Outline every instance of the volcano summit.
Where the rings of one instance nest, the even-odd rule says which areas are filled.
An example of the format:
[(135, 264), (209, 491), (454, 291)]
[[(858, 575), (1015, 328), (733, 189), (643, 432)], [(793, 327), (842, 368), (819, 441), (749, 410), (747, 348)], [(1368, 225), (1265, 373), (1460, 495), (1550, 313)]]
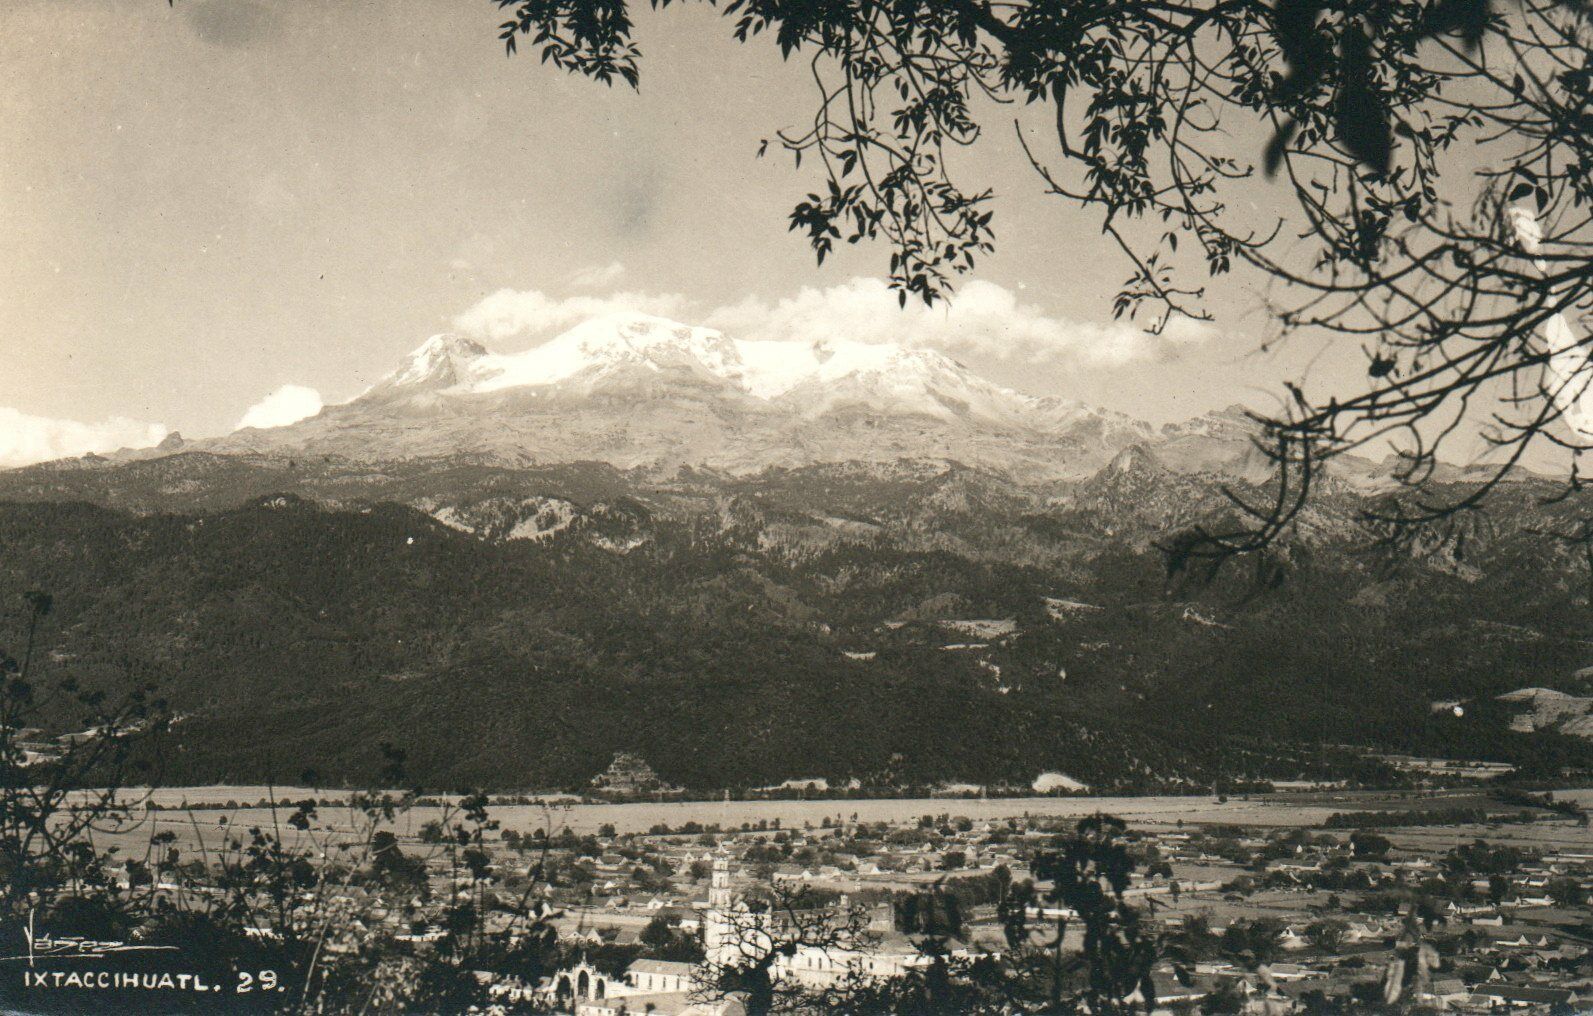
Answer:
[(1150, 427), (1133, 419), (1059, 399), (1026, 396), (989, 382), (943, 354), (927, 349), (840, 339), (815, 343), (739, 340), (714, 331), (637, 313), (593, 319), (523, 353), (497, 355), (469, 338), (442, 334), (427, 340), (385, 378), (357, 398), (285, 428), (247, 429), (203, 445), (212, 451), (331, 456), (356, 461), (396, 461), (461, 454), (499, 465), (543, 465), (584, 460), (670, 472), (684, 464), (746, 474), (772, 466), (793, 467), (829, 462), (943, 459), (971, 462), (1040, 479), (1077, 478), (1093, 473), (1125, 447), (1156, 437)]

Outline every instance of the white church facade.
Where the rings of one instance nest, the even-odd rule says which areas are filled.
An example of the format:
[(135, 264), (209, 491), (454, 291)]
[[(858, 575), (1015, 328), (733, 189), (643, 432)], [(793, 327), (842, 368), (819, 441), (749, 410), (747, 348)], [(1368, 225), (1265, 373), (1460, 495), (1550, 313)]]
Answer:
[[(702, 919), (705, 961), (697, 965), (648, 959), (633, 961), (622, 978), (605, 975), (584, 963), (558, 973), (538, 989), (557, 1011), (580, 1016), (615, 1016), (648, 1012), (661, 1016), (740, 1016), (743, 1010), (735, 997), (717, 998), (709, 987), (717, 972), (744, 966), (768, 955), (776, 943), (764, 914), (753, 910), (733, 891), (730, 855), (722, 846), (714, 855), (707, 906)], [(833, 987), (852, 977), (894, 978), (928, 961), (910, 947), (894, 950), (805, 946), (775, 960), (770, 972), (774, 980), (816, 989)]]

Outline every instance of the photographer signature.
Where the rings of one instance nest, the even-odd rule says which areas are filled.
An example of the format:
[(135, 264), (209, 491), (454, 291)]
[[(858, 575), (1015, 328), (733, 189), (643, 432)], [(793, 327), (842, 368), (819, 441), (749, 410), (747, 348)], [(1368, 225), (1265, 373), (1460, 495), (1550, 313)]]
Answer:
[(35, 912), (30, 909), (24, 935), (27, 945), (27, 954), (11, 956), (0, 956), (0, 961), (26, 961), (31, 968), (39, 958), (90, 958), (130, 952), (176, 951), (179, 947), (171, 945), (152, 945), (90, 939), (84, 936), (58, 936), (35, 930)]

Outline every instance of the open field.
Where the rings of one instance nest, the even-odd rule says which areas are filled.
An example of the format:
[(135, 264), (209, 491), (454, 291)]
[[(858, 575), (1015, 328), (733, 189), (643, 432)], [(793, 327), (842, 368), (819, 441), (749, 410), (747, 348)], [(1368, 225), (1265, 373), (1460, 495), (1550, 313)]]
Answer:
[[(830, 800), (592, 804), (566, 800), (489, 807), (499, 829), (487, 836), (494, 898), (545, 893), (556, 910), (551, 924), (571, 951), (600, 947), (650, 959), (642, 933), (659, 920), (687, 938), (710, 919), (705, 846), (728, 841), (733, 891), (750, 892), (765, 880), (790, 880), (833, 901), (847, 898), (889, 919), (896, 899), (950, 879), (970, 901), (969, 942), (1004, 944), (988, 874), (1002, 864), (1017, 878), (1030, 878), (1050, 835), (1010, 836), (1001, 826), (1006, 818), (1065, 820), (1097, 812), (1118, 814), (1145, 837), (1132, 849), (1143, 867), (1127, 891), (1136, 910), (1162, 929), (1194, 918), (1215, 931), (1254, 921), (1277, 932), (1276, 955), (1304, 980), (1293, 988), (1375, 984), (1400, 926), (1389, 900), (1417, 881), (1437, 899), (1475, 905), (1477, 897), (1438, 877), (1450, 847), (1475, 839), (1525, 848), (1525, 857), (1510, 861), (1503, 905), (1470, 925), (1473, 908), (1445, 915), (1446, 932), (1475, 964), (1564, 948), (1572, 957), (1587, 946), (1585, 906), (1545, 888), (1536, 854), (1593, 848), (1593, 834), (1570, 818), (1541, 810), (1539, 821), (1380, 828), (1394, 847), (1362, 857), (1353, 852), (1348, 828), (1304, 837), (1284, 836), (1285, 830), (1317, 827), (1335, 813), (1512, 813), (1518, 810), (1475, 788), (1452, 791), (1368, 791), (1262, 795), (1219, 801), (1207, 797)], [(207, 906), (230, 882), (208, 877), (219, 854), (249, 870), (247, 847), (257, 828), (279, 835), (291, 853), (325, 861), (334, 897), (354, 906), (374, 884), (368, 830), (346, 793), (238, 786), (163, 789), (138, 796), (161, 806), (135, 810), (135, 826), (97, 835), (97, 846), (150, 865), (178, 850), (179, 874), (158, 874), (153, 892), (193, 906)], [(409, 809), (388, 826), (399, 838), (399, 856), (423, 874), (425, 900), (409, 882), (403, 892), (425, 919), (383, 905), (383, 920), (430, 926), (461, 887), (459, 860), (438, 836), (420, 836), (425, 824), (451, 816), (453, 802)], [(550, 853), (525, 854), (513, 835), (536, 830), (593, 834), (581, 841), (556, 837)], [(888, 836), (842, 829), (795, 837), (763, 832), (850, 824), (854, 819), (891, 826)], [(312, 795), (327, 802), (303, 831), (290, 823), (294, 803)], [(694, 832), (629, 840), (626, 834), (689, 825)], [(1066, 928), (1065, 949), (1082, 948), (1083, 926), (1075, 920)], [(1031, 935), (1043, 941), (1055, 928), (1037, 917)], [(966, 817), (970, 822), (919, 823), (923, 815)], [(1566, 791), (1555, 797), (1593, 804), (1589, 791)], [(1327, 945), (1316, 933), (1336, 927), (1343, 940)], [(732, 836), (701, 836), (701, 830), (718, 826)], [(1546, 974), (1566, 982), (1570, 975), (1555, 968)], [(258, 806), (262, 797), (280, 802), (276, 809)]]
[[(690, 822), (727, 828), (778, 820), (785, 829), (850, 818), (873, 822), (905, 823), (925, 814), (963, 815), (977, 822), (1028, 816), (1067, 818), (1103, 812), (1119, 816), (1138, 829), (1165, 829), (1179, 825), (1222, 824), (1256, 827), (1316, 827), (1335, 812), (1391, 810), (1478, 805), (1483, 799), (1474, 792), (1434, 793), (1348, 791), (1329, 794), (1287, 794), (1236, 798), (1220, 803), (1208, 797), (1050, 797), (987, 799), (902, 799), (574, 804), (554, 800), (544, 805), (501, 805), (490, 810), (504, 830), (569, 829), (578, 834), (590, 834), (611, 823), (618, 833), (643, 832), (660, 823), (676, 829)], [(163, 810), (150, 812), (134, 827), (104, 836), (126, 851), (138, 851), (153, 833), (171, 831), (184, 848), (214, 847), (225, 830), (272, 825), (272, 812), (254, 805), (273, 794), (279, 803), (309, 798), (346, 799), (349, 792), (254, 786), (160, 788), (148, 794)], [(1543, 849), (1570, 849), (1593, 846), (1593, 833), (1568, 821), (1538, 823), (1397, 828), (1383, 831), (1397, 846), (1442, 851), (1452, 845), (1480, 838)], [(437, 807), (417, 807), (398, 817), (395, 830), (406, 839), (441, 813)], [(317, 828), (336, 835), (351, 829), (346, 808), (334, 807), (321, 810)], [(1593, 790), (1571, 790), (1555, 795), (1593, 805)], [(292, 807), (280, 807), (276, 821), (284, 823)], [(213, 806), (188, 813), (183, 804)], [(213, 807), (237, 800), (237, 809)], [(284, 825), (283, 832), (290, 841), (295, 833)]]

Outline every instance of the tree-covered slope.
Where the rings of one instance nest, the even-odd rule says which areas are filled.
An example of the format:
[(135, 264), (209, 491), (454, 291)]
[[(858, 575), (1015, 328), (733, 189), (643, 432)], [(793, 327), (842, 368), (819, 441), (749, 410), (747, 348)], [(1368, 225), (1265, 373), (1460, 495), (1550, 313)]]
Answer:
[[(1033, 489), (987, 472), (947, 464), (837, 465), (732, 478), (701, 471), (644, 479), (594, 465), (525, 472), (443, 461), (364, 473), (223, 461), (227, 492), (276, 483), (304, 494), (267, 494), (218, 510), (200, 490), (195, 510), (138, 514), (74, 501), (0, 503), (0, 599), (11, 604), (24, 589), (51, 589), (58, 609), (45, 639), (49, 671), (110, 689), (153, 678), (181, 715), (162, 753), (167, 778), (191, 781), (293, 779), (309, 767), (334, 780), (370, 775), (384, 740), (407, 748), (414, 772), (431, 782), (530, 787), (580, 786), (618, 750), (640, 751), (667, 779), (700, 788), (757, 785), (810, 774), (880, 783), (962, 780), (1026, 783), (1043, 770), (1063, 770), (1096, 786), (1139, 786), (1244, 775), (1290, 776), (1323, 764), (1322, 744), (1367, 743), (1386, 748), (1586, 762), (1585, 747), (1569, 739), (1511, 733), (1499, 717), (1431, 714), (1430, 701), (1553, 685), (1593, 657), (1582, 580), (1553, 544), (1530, 535), (1545, 509), (1524, 493), (1487, 532), (1386, 557), (1366, 553), (1355, 491), (1328, 489), (1276, 561), (1283, 578), (1260, 593), (1240, 568), (1205, 586), (1168, 580), (1155, 540), (1169, 531), (1231, 510), (1207, 478), (1173, 475), (1132, 457), (1079, 484)], [(130, 492), (141, 470), (182, 456), (97, 471)]]

